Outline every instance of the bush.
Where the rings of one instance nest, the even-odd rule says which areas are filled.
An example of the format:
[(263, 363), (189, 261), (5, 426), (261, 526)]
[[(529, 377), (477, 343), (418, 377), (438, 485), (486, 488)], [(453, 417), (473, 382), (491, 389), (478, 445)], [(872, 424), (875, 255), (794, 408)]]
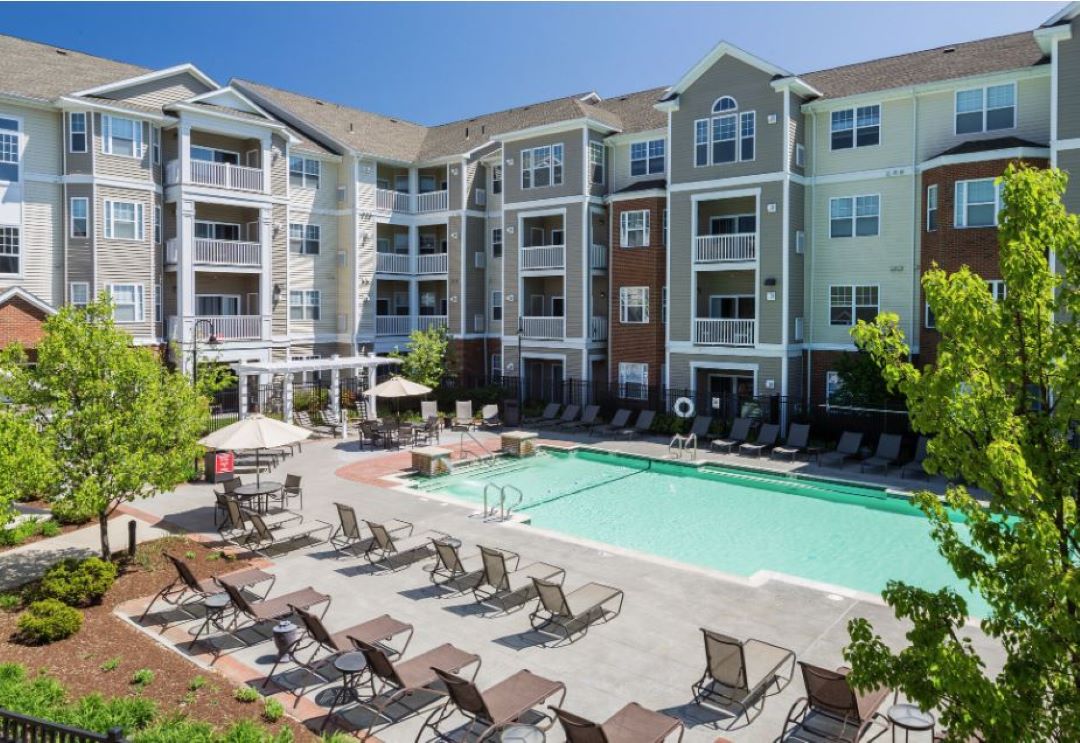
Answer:
[(650, 429), (651, 432), (658, 435), (669, 436), (676, 434), (682, 434), (689, 430), (690, 419), (684, 419), (668, 413), (659, 413), (655, 417)]
[(59, 715), (61, 723), (92, 731), (103, 733), (114, 727), (119, 727), (127, 734), (147, 726), (157, 714), (156, 704), (148, 699), (137, 697), (120, 697), (105, 699), (100, 694), (92, 694), (81, 699), (65, 712)]
[(20, 594), (16, 593), (0, 593), (0, 611), (13, 612), (21, 608), (23, 602)]
[(117, 573), (116, 565), (96, 557), (91, 557), (80, 561), (76, 558), (68, 558), (50, 568), (41, 581), (40, 590), (42, 596), (59, 600), (70, 606), (85, 606), (98, 603), (115, 581)]
[(238, 701), (244, 703), (252, 703), (258, 700), (261, 696), (257, 690), (249, 686), (244, 686), (236, 689), (234, 693), (234, 698)]
[(137, 686), (141, 688), (149, 685), (153, 682), (155, 675), (151, 669), (143, 668), (135, 671), (130, 681), (131, 685)]
[(262, 715), (263, 719), (271, 723), (276, 722), (282, 718), (285, 712), (284, 707), (280, 701), (272, 697), (267, 697), (264, 702), (264, 707)]
[(98, 668), (103, 672), (110, 672), (116, 670), (119, 666), (121, 661), (119, 657), (117, 657), (108, 660), (102, 663)]
[(70, 525), (77, 525), (86, 523), (95, 517), (95, 513), (91, 510), (74, 503), (69, 499), (62, 499), (58, 501), (50, 504), (50, 510), (54, 519), (61, 524)]
[(28, 644), (46, 644), (69, 637), (80, 630), (83, 620), (82, 613), (58, 600), (50, 598), (33, 602), (18, 620), (18, 636), (21, 641)]

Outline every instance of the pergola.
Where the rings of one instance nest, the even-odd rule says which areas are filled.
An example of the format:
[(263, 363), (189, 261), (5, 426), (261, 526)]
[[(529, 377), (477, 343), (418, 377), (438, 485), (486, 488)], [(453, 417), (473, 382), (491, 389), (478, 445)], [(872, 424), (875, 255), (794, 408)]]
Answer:
[[(340, 374), (342, 370), (363, 371), (366, 378), (366, 389), (370, 390), (374, 386), (375, 378), (374, 371), (380, 366), (402, 364), (400, 359), (367, 354), (369, 355), (342, 357), (336, 355), (328, 358), (259, 362), (241, 362), (231, 365), (238, 376), (239, 394), (239, 413), (241, 418), (246, 417), (248, 410), (247, 388), (249, 375), (281, 375), (283, 416), (287, 421), (291, 421), (293, 410), (293, 375), (297, 373), (331, 371), (331, 381), (329, 389), (330, 407), (336, 411), (340, 406)], [(367, 391), (368, 410), (375, 411), (375, 398)]]

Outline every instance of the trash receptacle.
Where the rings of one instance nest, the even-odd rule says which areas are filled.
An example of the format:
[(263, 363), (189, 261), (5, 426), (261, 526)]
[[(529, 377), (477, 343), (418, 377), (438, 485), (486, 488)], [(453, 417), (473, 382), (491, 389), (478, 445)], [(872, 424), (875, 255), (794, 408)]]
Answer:
[(516, 399), (504, 399), (502, 402), (502, 416), (504, 424), (509, 427), (516, 427), (521, 425), (521, 413)]
[(217, 483), (231, 479), (235, 476), (234, 472), (235, 462), (233, 451), (210, 451), (205, 455), (204, 466), (206, 481), (212, 483)]

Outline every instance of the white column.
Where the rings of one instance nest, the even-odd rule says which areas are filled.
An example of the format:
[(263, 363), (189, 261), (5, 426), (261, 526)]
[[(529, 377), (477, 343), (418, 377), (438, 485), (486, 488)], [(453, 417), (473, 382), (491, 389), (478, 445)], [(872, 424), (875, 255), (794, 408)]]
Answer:
[[(370, 365), (364, 371), (366, 382), (366, 391), (365, 395), (367, 400), (368, 419), (373, 420), (377, 419), (376, 401), (376, 397), (371, 391), (374, 386), (376, 377), (376, 367)], [(375, 354), (371, 352), (368, 357), (374, 358)]]
[[(330, 408), (339, 415), (342, 423), (340, 431), (340, 435), (342, 439), (347, 438), (347, 429), (346, 424), (347, 416), (347, 412), (341, 409), (340, 398), (340, 372), (339, 368), (335, 367), (331, 369), (331, 376), (329, 394), (329, 400)], [(331, 358), (335, 359), (339, 358), (339, 354), (333, 354)]]
[(238, 406), (240, 420), (246, 418), (248, 414), (248, 377), (245, 373), (238, 376), (238, 395), (239, 397)]
[[(415, 328), (416, 318), (419, 314), (419, 294), (418, 279), (414, 273), (409, 280), (410, 331)], [(413, 271), (415, 272), (419, 254), (419, 227), (411, 224), (408, 229), (409, 239), (409, 253)], [(410, 172), (410, 177), (414, 179), (417, 171), (413, 168)]]
[(191, 128), (189, 124), (182, 124), (179, 130), (179, 144), (180, 184), (187, 184), (190, 180), (190, 162)]
[[(272, 139), (270, 134), (265, 134), (261, 141), (262, 148), (260, 161), (263, 177), (263, 193), (271, 193), (271, 171), (270, 169), (272, 157)], [(286, 162), (286, 173), (288, 165)]]
[[(409, 195), (410, 210), (415, 211), (418, 204), (419, 182), (419, 174), (417, 168), (410, 168), (408, 172), (409, 184)], [(410, 226), (410, 230), (416, 229)]]
[(177, 237), (179, 243), (178, 250), (176, 275), (177, 289), (176, 311), (177, 315), (177, 341), (182, 349), (187, 348), (187, 344), (191, 342), (194, 322), (196, 289), (195, 284), (196, 277), (193, 264), (193, 252), (195, 205), (191, 200), (181, 199), (178, 203), (177, 212), (178, 216)]
[[(268, 207), (260, 208), (259, 231), (261, 267), (259, 298), (259, 313), (261, 317), (261, 336), (263, 341), (270, 340), (272, 333), (272, 316), (273, 312), (272, 299), (273, 290), (272, 259), (272, 210)], [(282, 301), (287, 301), (287, 287), (282, 287)]]
[(283, 417), (286, 423), (292, 423), (293, 407), (293, 375), (287, 373), (283, 376), (282, 389), (282, 399)]

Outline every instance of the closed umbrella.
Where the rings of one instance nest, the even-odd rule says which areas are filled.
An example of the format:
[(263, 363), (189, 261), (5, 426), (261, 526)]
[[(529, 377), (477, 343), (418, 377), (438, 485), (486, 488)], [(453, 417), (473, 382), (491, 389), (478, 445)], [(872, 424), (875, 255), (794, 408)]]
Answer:
[(395, 376), (377, 385), (368, 391), (377, 397), (390, 398), (397, 398), (418, 396), (430, 393), (432, 389), (424, 385), (412, 381), (400, 376)]
[(256, 465), (257, 485), (260, 481), (260, 449), (287, 446), (309, 438), (312, 434), (309, 430), (259, 414), (255, 414), (214, 432), (199, 440), (200, 444), (209, 448), (223, 450), (256, 450)]

